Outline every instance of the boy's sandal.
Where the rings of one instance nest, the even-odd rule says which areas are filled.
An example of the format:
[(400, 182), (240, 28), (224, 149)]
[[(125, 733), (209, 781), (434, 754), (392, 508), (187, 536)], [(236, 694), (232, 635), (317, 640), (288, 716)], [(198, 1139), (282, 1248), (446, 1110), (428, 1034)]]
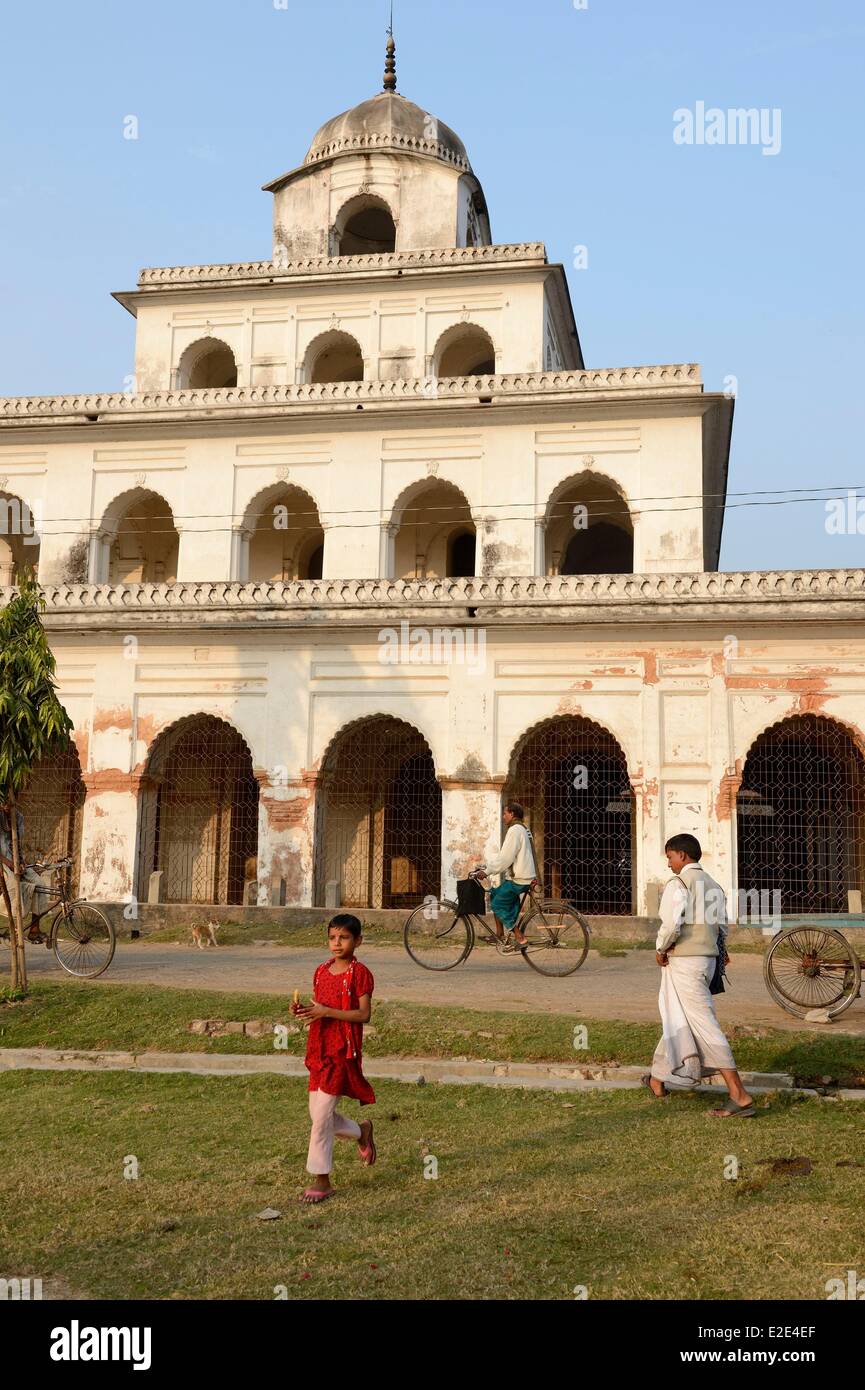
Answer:
[(307, 1188), (298, 1200), (301, 1204), (312, 1205), (319, 1204), (336, 1195), (336, 1190), (332, 1188), (323, 1191), (319, 1189)]
[(651, 1084), (652, 1076), (647, 1073), (640, 1077), (640, 1084), (648, 1089), (654, 1099), (660, 1100), (669, 1098), (670, 1093), (666, 1086), (662, 1082), (662, 1094), (658, 1095), (656, 1091), (652, 1088)]
[(373, 1136), (373, 1126), (371, 1121), (368, 1143), (363, 1147), (358, 1140), (359, 1154), (365, 1166), (372, 1166), (376, 1162), (377, 1152)]
[(755, 1117), (756, 1113), (755, 1107), (753, 1101), (743, 1106), (739, 1105), (730, 1098), (723, 1108), (709, 1111), (709, 1115), (713, 1118), (730, 1118), (737, 1117), (742, 1118)]

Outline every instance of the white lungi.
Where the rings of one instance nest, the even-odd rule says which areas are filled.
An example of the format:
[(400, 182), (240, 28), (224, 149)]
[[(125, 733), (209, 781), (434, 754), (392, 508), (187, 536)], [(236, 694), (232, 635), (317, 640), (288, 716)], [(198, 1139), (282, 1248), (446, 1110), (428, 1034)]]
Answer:
[[(50, 904), (51, 883), (29, 866), (20, 879), (22, 906), (22, 913), (26, 926), (29, 916), (45, 914)], [(14, 894), (16, 882), (14, 872), (3, 864), (4, 875), (11, 900), (14, 904)], [(0, 916), (5, 918), (6, 912), (4, 899), (0, 892)]]
[(671, 1088), (692, 1089), (705, 1077), (721, 1070), (736, 1069), (733, 1054), (717, 1019), (709, 986), (715, 970), (716, 958), (705, 956), (676, 956), (671, 952), (667, 966), (662, 968), (659, 1005), (664, 1032), (653, 1057), (651, 1075)]
[(339, 1098), (319, 1090), (309, 1091), (309, 1110), (312, 1124), (307, 1163), (307, 1171), (317, 1176), (329, 1175), (333, 1166), (333, 1137), (357, 1141), (361, 1136), (361, 1130), (357, 1122), (338, 1113), (336, 1109)]

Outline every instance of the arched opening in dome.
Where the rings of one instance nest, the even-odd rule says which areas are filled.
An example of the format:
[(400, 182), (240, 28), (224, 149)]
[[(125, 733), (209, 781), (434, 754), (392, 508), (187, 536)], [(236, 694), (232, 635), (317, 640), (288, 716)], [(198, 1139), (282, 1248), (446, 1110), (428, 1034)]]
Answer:
[(18, 497), (0, 491), (0, 586), (11, 586), (17, 584), (25, 573), (31, 571), (35, 574), (38, 569), (40, 551), (39, 536), (33, 514), (28, 504)]
[(364, 380), (364, 363), (361, 347), (355, 338), (345, 332), (333, 331), (324, 334), (313, 341), (307, 352), (304, 365), (304, 379), (311, 383), (329, 383), (359, 381)]
[(103, 521), (102, 530), (108, 557), (100, 562), (102, 572), (99, 582), (121, 583), (176, 583), (179, 549), (179, 539), (171, 508), (165, 499), (153, 492), (137, 490), (112, 504)]
[(236, 360), (230, 347), (219, 339), (208, 337), (191, 344), (182, 354), (177, 369), (178, 387), (192, 389), (212, 389), (237, 386), (238, 377)]
[(383, 200), (369, 195), (362, 195), (350, 200), (341, 211), (334, 226), (333, 237), (333, 254), (341, 256), (353, 256), (394, 252), (396, 248), (396, 226), (391, 210)]
[(447, 330), (438, 341), (434, 356), (434, 375), (441, 377), (456, 377), (468, 375), (486, 375), (495, 373), (495, 347), (488, 333), (477, 325), (469, 324), (458, 324)]
[(279, 484), (254, 498), (244, 519), (243, 531), (248, 538), (248, 554), (243, 577), (251, 581), (286, 581), (321, 578), (323, 558), (323, 533), (316, 504), (308, 493), (296, 486)]
[(408, 490), (393, 509), (395, 526), (393, 578), (421, 578), (470, 577), (475, 575), (475, 557), (476, 535), (468, 501), (462, 492), (451, 483), (434, 480)]
[(545, 573), (555, 575), (619, 574), (633, 573), (634, 555), (633, 527), (627, 503), (615, 485), (601, 477), (586, 475), (577, 481), (566, 484), (553, 495), (548, 508), (545, 545)]

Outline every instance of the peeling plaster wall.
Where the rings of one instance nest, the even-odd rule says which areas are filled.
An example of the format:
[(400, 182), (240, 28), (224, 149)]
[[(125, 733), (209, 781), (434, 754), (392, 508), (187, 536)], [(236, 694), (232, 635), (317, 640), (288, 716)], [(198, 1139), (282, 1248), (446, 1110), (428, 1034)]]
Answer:
[(730, 890), (735, 887), (735, 794), (749, 748), (766, 727), (791, 714), (815, 711), (843, 722), (865, 747), (865, 639), (833, 625), (828, 616), (820, 626), (792, 622), (730, 634), (714, 623), (688, 633), (646, 624), (602, 629), (542, 626), (527, 631), (487, 628), (483, 663), (472, 673), (464, 666), (384, 667), (378, 660), (377, 630), (257, 633), (240, 630), (187, 637), (139, 634), (135, 656), (121, 640), (55, 635), (61, 697), (72, 715), (87, 791), (83, 820), (83, 893), (96, 899), (117, 900), (130, 893), (134, 879), (138, 783), (151, 745), (161, 730), (189, 713), (211, 713), (230, 722), (247, 741), (261, 789), (258, 877), (271, 903), (277, 903), (283, 879), (289, 905), (308, 906), (311, 902), (316, 772), (333, 737), (351, 721), (387, 713), (420, 729), (431, 749), (443, 790), (442, 891), (452, 896), (455, 882), (499, 840), (501, 791), (516, 742), (531, 726), (557, 714), (580, 714), (610, 731), (624, 750), (636, 804), (637, 910), (646, 912), (648, 884), (667, 877), (662, 844), (673, 833), (692, 830), (704, 844), (706, 868)]

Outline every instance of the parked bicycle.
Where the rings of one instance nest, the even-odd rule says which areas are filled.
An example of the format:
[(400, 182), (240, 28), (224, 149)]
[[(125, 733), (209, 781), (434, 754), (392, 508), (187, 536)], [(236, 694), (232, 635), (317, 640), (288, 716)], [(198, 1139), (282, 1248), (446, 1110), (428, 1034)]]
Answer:
[(102, 912), (84, 899), (69, 899), (69, 873), (72, 863), (71, 857), (48, 863), (35, 863), (28, 866), (56, 881), (49, 891), (50, 905), (35, 918), (39, 922), (53, 913), (44, 944), (53, 952), (60, 966), (68, 973), (79, 978), (95, 978), (103, 973), (112, 961), (116, 944), (114, 928)]
[(588, 953), (591, 928), (586, 918), (567, 903), (538, 897), (539, 881), (534, 879), (525, 893), (515, 925), (526, 937), (526, 945), (516, 942), (512, 930), (501, 940), (480, 913), (463, 911), (452, 901), (427, 902), (413, 910), (404, 925), (404, 945), (414, 962), (427, 970), (446, 971), (467, 960), (479, 937), (482, 944), (494, 945), (499, 953), (520, 954), (533, 969), (546, 976), (566, 977), (580, 968)]

